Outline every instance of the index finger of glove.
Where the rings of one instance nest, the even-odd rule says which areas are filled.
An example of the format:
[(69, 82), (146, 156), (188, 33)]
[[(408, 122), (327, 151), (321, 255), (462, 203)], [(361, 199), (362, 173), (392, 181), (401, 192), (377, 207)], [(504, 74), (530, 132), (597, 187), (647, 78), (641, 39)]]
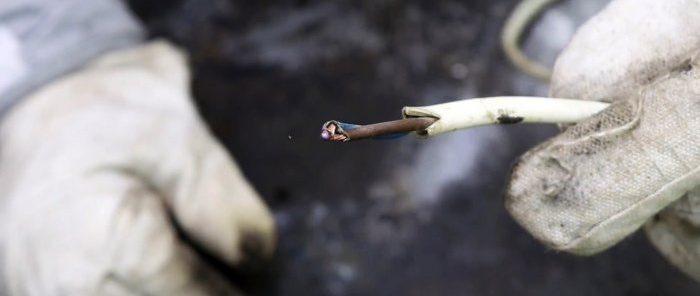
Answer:
[(582, 26), (558, 59), (554, 67), (550, 92), (552, 96), (592, 100), (612, 101), (619, 97), (653, 81), (658, 77), (685, 66), (689, 60), (700, 47), (700, 2), (691, 0), (672, 0), (668, 1), (646, 0), (616, 0)]
[(192, 106), (186, 79), (177, 79), (188, 75), (172, 75), (187, 72), (186, 63), (180, 52), (172, 46), (157, 42), (142, 48), (115, 54), (102, 60), (97, 69), (104, 68), (104, 76), (96, 75), (92, 85), (99, 85), (106, 98), (116, 98), (115, 102), (128, 105), (132, 108), (113, 108), (110, 113), (124, 112), (123, 116), (116, 116), (112, 124), (111, 147), (119, 147), (128, 167), (136, 172), (162, 194), (176, 221), (188, 237), (220, 259), (231, 265), (257, 265), (273, 255), (276, 240), (273, 218), (258, 195), (239, 170), (234, 161), (208, 131)]
[[(186, 63), (182, 54), (173, 47), (160, 41), (146, 46), (113, 53), (101, 58), (91, 66), (43, 89), (10, 115), (15, 119), (7, 128), (12, 131), (12, 150), (29, 154), (44, 148), (61, 161), (63, 174), (72, 171), (116, 170), (129, 172), (151, 187), (163, 199), (175, 222), (183, 231), (185, 235), (203, 249), (232, 266), (263, 261), (273, 255), (275, 244), (275, 228), (271, 214), (250, 184), (245, 179), (233, 160), (207, 130), (191, 104), (188, 88)], [(56, 145), (36, 145), (40, 139), (43, 144), (54, 140)]]

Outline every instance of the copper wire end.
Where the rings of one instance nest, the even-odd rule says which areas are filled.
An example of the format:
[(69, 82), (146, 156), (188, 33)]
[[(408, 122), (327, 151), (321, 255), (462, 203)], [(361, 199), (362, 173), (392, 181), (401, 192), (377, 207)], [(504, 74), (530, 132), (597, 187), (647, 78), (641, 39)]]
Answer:
[(321, 135), (321, 139), (328, 141), (335, 141), (339, 142), (348, 141), (349, 139), (348, 135), (347, 135), (339, 122), (333, 120), (325, 123), (322, 128)]
[(412, 132), (422, 132), (437, 120), (433, 118), (423, 117), (418, 118), (409, 118), (366, 125), (357, 125), (345, 123), (333, 120), (327, 122), (322, 126), (321, 135), (322, 140), (342, 142), (371, 138), (376, 139), (392, 139), (400, 137)]

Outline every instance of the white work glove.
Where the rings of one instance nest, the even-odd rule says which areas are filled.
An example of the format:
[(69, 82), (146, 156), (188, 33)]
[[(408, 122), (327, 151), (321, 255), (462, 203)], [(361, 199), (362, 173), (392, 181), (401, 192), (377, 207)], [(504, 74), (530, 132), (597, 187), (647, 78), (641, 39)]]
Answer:
[(700, 281), (700, 189), (700, 120), (700, 0), (616, 0), (581, 28), (557, 61), (552, 79), (551, 96), (558, 97), (609, 101), (612, 106), (593, 117), (564, 129), (562, 133), (525, 154), (515, 165), (506, 195), (506, 207), (518, 222), (537, 238), (552, 248), (582, 255), (595, 254), (615, 244), (645, 224), (646, 231), (653, 244), (674, 264)]
[(196, 113), (190, 98), (188, 72), (183, 54), (166, 42), (154, 42), (140, 47), (107, 54), (75, 73), (55, 81), (32, 94), (13, 109), (0, 126), (0, 262), (5, 295), (239, 295), (236, 290), (200, 258), (181, 238), (181, 233), (227, 264), (235, 266), (252, 257), (267, 258), (272, 255), (275, 242), (274, 224), (270, 214), (221, 145), (213, 138)]

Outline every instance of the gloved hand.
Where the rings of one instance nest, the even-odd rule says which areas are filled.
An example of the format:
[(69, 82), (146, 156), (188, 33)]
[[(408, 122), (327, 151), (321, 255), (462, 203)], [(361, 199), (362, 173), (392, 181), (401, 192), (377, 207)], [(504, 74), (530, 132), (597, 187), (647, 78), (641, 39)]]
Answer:
[(552, 248), (582, 255), (595, 254), (613, 245), (644, 225), (650, 240), (670, 261), (700, 281), (700, 128), (700, 2), (691, 0), (615, 0), (582, 27), (556, 62), (552, 79), (551, 96), (558, 97), (610, 101), (613, 105), (592, 118), (565, 128), (562, 133), (526, 153), (515, 165), (506, 195), (506, 207), (518, 222), (537, 238)]
[(237, 295), (235, 289), (197, 256), (181, 238), (181, 233), (228, 264), (237, 265), (249, 259), (263, 259), (271, 256), (275, 243), (274, 225), (270, 214), (223, 148), (209, 133), (195, 111), (190, 99), (188, 72), (183, 54), (166, 42), (155, 42), (147, 45), (105, 55), (81, 70), (47, 85), (24, 100), (0, 124), (0, 255), (5, 291), (1, 295)]

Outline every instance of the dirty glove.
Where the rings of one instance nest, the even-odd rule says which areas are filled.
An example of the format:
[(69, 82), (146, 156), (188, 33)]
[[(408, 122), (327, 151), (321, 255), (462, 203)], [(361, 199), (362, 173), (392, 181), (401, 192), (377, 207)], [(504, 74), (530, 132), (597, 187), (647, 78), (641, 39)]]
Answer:
[(2, 271), (3, 295), (238, 295), (233, 287), (203, 261), (183, 239), (185, 237), (228, 264), (236, 265), (270, 256), (273, 251), (275, 235), (271, 216), (220, 144), (209, 133), (195, 111), (189, 96), (188, 73), (183, 55), (165, 41), (150, 44), (105, 55), (83, 69), (43, 87), (12, 109), (0, 126), (0, 259)]
[(557, 61), (552, 78), (551, 96), (613, 102), (611, 106), (597, 115), (573, 126), (565, 127), (562, 133), (523, 155), (514, 167), (511, 180), (506, 193), (506, 207), (518, 222), (537, 238), (552, 248), (582, 255), (595, 254), (613, 245), (644, 225), (650, 239), (668, 259), (687, 273), (700, 280), (700, 178), (700, 8), (700, 2), (688, 0), (657, 1), (653, 0), (616, 0), (581, 28)]

